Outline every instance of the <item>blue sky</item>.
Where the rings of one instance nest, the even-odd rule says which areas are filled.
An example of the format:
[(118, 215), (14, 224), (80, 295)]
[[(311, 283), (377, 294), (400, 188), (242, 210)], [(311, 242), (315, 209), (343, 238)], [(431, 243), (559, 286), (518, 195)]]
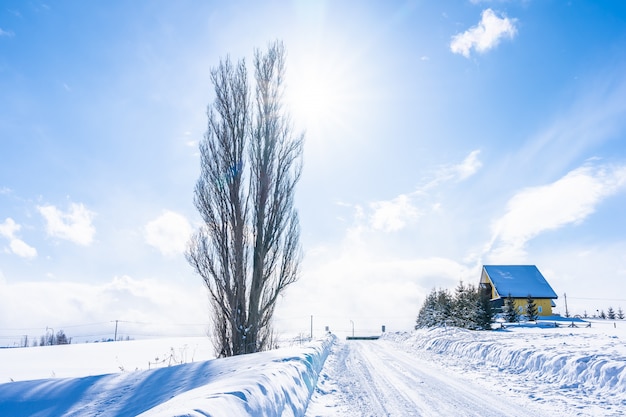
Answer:
[(285, 333), (308, 332), (312, 314), (316, 332), (327, 326), (340, 333), (354, 326), (365, 333), (385, 324), (389, 330), (409, 330), (425, 296), (433, 287), (452, 288), (460, 281), (478, 283), (482, 264), (536, 264), (560, 296), (557, 311), (564, 313), (563, 293), (574, 314), (626, 305), (626, 105), (626, 3), (609, 1), (414, 1), (366, 2), (346, 1), (202, 2), (198, 1), (2, 2), (0, 16), (0, 336), (41, 335), (47, 326), (66, 329), (69, 335), (105, 334), (113, 329), (112, 321), (121, 319), (130, 335), (202, 330), (209, 319), (204, 288), (183, 256), (186, 239), (200, 220), (192, 204), (194, 184), (199, 173), (198, 142), (206, 128), (206, 106), (214, 99), (208, 73), (225, 55), (250, 60), (254, 49), (281, 38), (288, 49), (286, 98), (296, 129), (306, 131), (303, 177), (297, 190), (304, 254), (301, 280), (288, 290), (277, 311), (276, 328)]

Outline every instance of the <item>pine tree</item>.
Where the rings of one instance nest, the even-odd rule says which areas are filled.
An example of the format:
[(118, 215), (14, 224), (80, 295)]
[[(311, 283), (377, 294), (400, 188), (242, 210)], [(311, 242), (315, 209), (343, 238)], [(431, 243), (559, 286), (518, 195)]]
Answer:
[(534, 300), (530, 294), (529, 294), (527, 298), (526, 313), (527, 319), (530, 321), (534, 321), (536, 322), (538, 318), (538, 312), (537, 307)]
[(493, 321), (494, 315), (494, 310), (491, 304), (489, 291), (479, 291), (479, 296), (478, 309), (476, 317), (477, 318), (476, 322), (479, 328), (485, 330), (491, 330), (491, 325)]
[(472, 285), (465, 286), (461, 281), (455, 290), (455, 295), (452, 304), (451, 318), (450, 323), (454, 326), (463, 328), (474, 329), (478, 328), (477, 317), (478, 313), (479, 295), (477, 289)]
[(617, 318), (621, 320), (624, 319), (624, 313), (621, 307), (618, 307), (617, 314)]
[(466, 300), (466, 294), (467, 290), (462, 281), (460, 281), (454, 292), (454, 297), (452, 301), (451, 308), (451, 317), (450, 324), (456, 327), (465, 327), (465, 322), (464, 317), (466, 314), (466, 308), (465, 304)]
[(615, 320), (615, 312), (611, 305), (607, 311), (607, 315), (608, 319), (613, 320)]
[(56, 344), (59, 345), (71, 344), (71, 338), (68, 338), (65, 334), (63, 330), (61, 330), (57, 333), (56, 338)]
[(453, 294), (443, 289), (433, 289), (424, 300), (417, 317), (415, 328), (442, 326), (447, 325), (475, 330), (479, 329), (490, 330), (495, 313), (490, 300), (490, 294), (472, 285), (464, 285), (461, 281)]
[(450, 294), (447, 290), (439, 289), (440, 290), (433, 289), (424, 302), (421, 308), (416, 321), (416, 328), (425, 327), (433, 327), (445, 325), (450, 321), (452, 308), (452, 304), (453, 300)]
[(606, 319), (607, 317), (604, 311), (605, 310), (601, 310), (599, 318), (600, 317), (602, 319)]
[(416, 324), (415, 328), (428, 327), (434, 326), (434, 313), (437, 307), (437, 293), (436, 289), (433, 289), (426, 298), (423, 303), (421, 307), (416, 320)]
[(440, 289), (437, 293), (437, 307), (435, 311), (435, 318), (438, 325), (446, 325), (451, 317), (452, 303), (452, 298), (450, 294), (447, 290)]
[(510, 293), (505, 301), (505, 318), (507, 322), (511, 323), (515, 323), (519, 321), (519, 313), (515, 306), (515, 301), (512, 297)]

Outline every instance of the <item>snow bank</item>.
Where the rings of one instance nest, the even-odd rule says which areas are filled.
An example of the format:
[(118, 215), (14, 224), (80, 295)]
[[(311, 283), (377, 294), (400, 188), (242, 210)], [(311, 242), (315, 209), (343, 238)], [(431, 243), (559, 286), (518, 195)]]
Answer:
[(333, 340), (329, 338), (298, 348), (292, 348), (142, 371), (75, 378), (49, 379), (0, 384), (0, 409), (3, 415), (20, 416), (138, 416), (231, 416), (235, 415), (302, 416), (304, 412)]
[(442, 328), (418, 330), (412, 333), (387, 334), (384, 338), (400, 343), (411, 350), (424, 350), (453, 357), (456, 361), (474, 369), (487, 369), (493, 372), (506, 372), (520, 375), (527, 379), (535, 380), (539, 384), (546, 384), (564, 390), (575, 390), (587, 396), (624, 398), (626, 394), (626, 346), (624, 342), (626, 333), (622, 331), (600, 331), (589, 329), (550, 329), (538, 328), (514, 328), (510, 331), (476, 332), (453, 328)]
[[(224, 363), (230, 359), (241, 361), (236, 368), (237, 375), (233, 377), (217, 378), (202, 387), (187, 392), (144, 413), (141, 417), (169, 417), (173, 415), (227, 417), (248, 415), (279, 416), (303, 416), (310, 398), (317, 383), (317, 379), (330, 350), (333, 339), (329, 338), (305, 348), (288, 355), (280, 351), (267, 352), (256, 355), (263, 356), (263, 360), (256, 359), (249, 355), (239, 358), (224, 359)], [(254, 359), (254, 367), (244, 363), (246, 359)]]

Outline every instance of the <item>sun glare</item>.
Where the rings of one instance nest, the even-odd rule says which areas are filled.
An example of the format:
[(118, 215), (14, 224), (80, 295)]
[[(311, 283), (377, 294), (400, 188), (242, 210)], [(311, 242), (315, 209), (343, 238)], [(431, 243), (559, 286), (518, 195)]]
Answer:
[(322, 59), (309, 58), (302, 60), (295, 60), (288, 64), (286, 92), (285, 99), (291, 113), (297, 125), (301, 126), (308, 131), (322, 131), (346, 123), (347, 110), (351, 107), (350, 80), (341, 71), (339, 66), (332, 66), (326, 61)]

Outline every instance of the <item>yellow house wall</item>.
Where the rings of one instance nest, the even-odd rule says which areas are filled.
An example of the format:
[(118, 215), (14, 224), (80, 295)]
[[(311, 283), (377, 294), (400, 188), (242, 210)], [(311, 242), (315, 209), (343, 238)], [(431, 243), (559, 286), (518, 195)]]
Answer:
[[(550, 299), (534, 299), (535, 304), (539, 310), (539, 306), (543, 307), (541, 312), (538, 312), (538, 316), (548, 316), (552, 315), (552, 308)], [(522, 314), (526, 314), (527, 298), (521, 299), (514, 299), (516, 309)]]

